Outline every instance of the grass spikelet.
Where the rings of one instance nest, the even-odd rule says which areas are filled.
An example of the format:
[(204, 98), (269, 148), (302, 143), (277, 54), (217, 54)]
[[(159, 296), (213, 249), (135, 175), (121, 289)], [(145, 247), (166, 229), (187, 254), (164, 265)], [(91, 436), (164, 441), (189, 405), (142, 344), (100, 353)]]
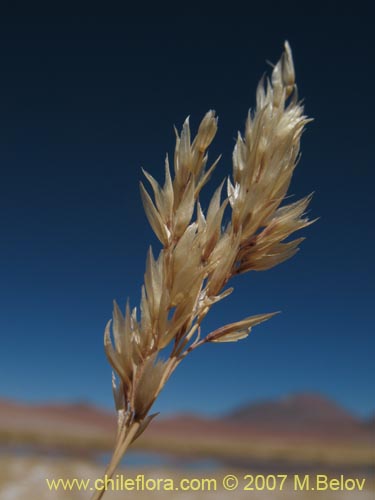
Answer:
[[(202, 323), (212, 306), (234, 291), (226, 286), (233, 276), (251, 271), (264, 271), (294, 256), (304, 238), (287, 239), (295, 232), (311, 224), (305, 213), (312, 196), (308, 196), (294, 203), (282, 205), (299, 158), (301, 134), (309, 121), (298, 98), (292, 54), (287, 41), (283, 54), (273, 69), (269, 79), (262, 78), (256, 90), (256, 109), (247, 116), (244, 134), (239, 133), (234, 147), (232, 173), (217, 187), (205, 214), (198, 200), (199, 193), (208, 181), (220, 158), (208, 167), (208, 148), (216, 135), (218, 121), (212, 109), (203, 118), (193, 139), (188, 118), (184, 122), (181, 133), (176, 130), (176, 142), (172, 169), (167, 155), (165, 162), (165, 181), (161, 184), (147, 172), (143, 172), (151, 188), (153, 196), (140, 184), (142, 201), (147, 218), (162, 247), (157, 257), (149, 249), (141, 295), (140, 316), (127, 304), (124, 315), (115, 302), (112, 323), (108, 322), (105, 332), (105, 350), (113, 371), (113, 389), (118, 419), (117, 439), (112, 459), (106, 471), (106, 478), (111, 477), (127, 448), (146, 428), (155, 415), (148, 415), (153, 403), (177, 366), (191, 352), (209, 342), (234, 342), (246, 338), (253, 327), (272, 317), (275, 313), (260, 314), (227, 324), (208, 334), (204, 334)], [(93, 499), (100, 499), (104, 491), (94, 493)], [(114, 341), (111, 340), (111, 325)], [(163, 353), (168, 346), (168, 355)], [(223, 219), (228, 221), (223, 227)]]

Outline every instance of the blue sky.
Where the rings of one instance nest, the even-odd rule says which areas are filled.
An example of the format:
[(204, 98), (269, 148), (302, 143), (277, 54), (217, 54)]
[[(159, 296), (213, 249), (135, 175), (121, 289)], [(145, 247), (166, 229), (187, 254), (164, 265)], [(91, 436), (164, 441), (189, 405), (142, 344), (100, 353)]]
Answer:
[(357, 16), (348, 11), (302, 14), (216, 13), (197, 17), (190, 13), (146, 15), (112, 12), (23, 14), (4, 13), (0, 22), (0, 170), (0, 319), (1, 353), (0, 397), (33, 401), (87, 401), (111, 408), (110, 370), (103, 351), (103, 327), (111, 315), (112, 299), (138, 305), (148, 244), (159, 249), (144, 216), (138, 189), (142, 166), (162, 181), (164, 154), (174, 150), (173, 124), (180, 126), (188, 114), (194, 130), (207, 109), (215, 109), (219, 117), (219, 131), (209, 157), (224, 155), (206, 192), (206, 198), (231, 169), (231, 153), (238, 128), (242, 130), (248, 109), (254, 105), (255, 86), (267, 67), (266, 60), (277, 61), (286, 38), (293, 49), (300, 94), (304, 99), (306, 112), (316, 120), (309, 125), (302, 142), (302, 158), (289, 191), (298, 199), (314, 190), (310, 216), (321, 219), (302, 233), (307, 237), (298, 256), (270, 271), (244, 275), (234, 280), (235, 292), (215, 309), (206, 320), (206, 330), (254, 314), (279, 310), (283, 313), (256, 328), (247, 341), (203, 347), (181, 365), (162, 394), (156, 408), (164, 412), (199, 411), (214, 415), (249, 401), (309, 390), (327, 395), (359, 415), (368, 416), (374, 408), (372, 385), (374, 350), (373, 323), (373, 198), (372, 137), (370, 133), (373, 69), (370, 63), (370, 22), (365, 12)]

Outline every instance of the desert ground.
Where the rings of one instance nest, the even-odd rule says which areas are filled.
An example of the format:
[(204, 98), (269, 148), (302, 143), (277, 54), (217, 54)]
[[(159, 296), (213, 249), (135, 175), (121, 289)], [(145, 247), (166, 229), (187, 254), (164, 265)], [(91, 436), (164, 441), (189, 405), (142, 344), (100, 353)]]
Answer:
[[(294, 484), (291, 473), (283, 486), (283, 491), (244, 491), (244, 487), (248, 484), (248, 479), (244, 479), (246, 471), (238, 469), (230, 469), (230, 473), (236, 475), (241, 483), (235, 491), (226, 491), (222, 485), (223, 478), (229, 473), (229, 469), (221, 469), (213, 471), (198, 471), (171, 469), (155, 467), (151, 468), (139, 468), (121, 469), (117, 474), (122, 474), (127, 478), (135, 480), (138, 475), (143, 475), (152, 488), (158, 479), (172, 479), (176, 488), (182, 478), (190, 479), (195, 478), (194, 489), (198, 485), (197, 481), (208, 478), (216, 480), (216, 486), (202, 486), (206, 491), (107, 491), (105, 498), (129, 498), (142, 500), (148, 498), (162, 498), (191, 500), (196, 499), (269, 499), (274, 500), (292, 498), (303, 500), (317, 499), (326, 500), (348, 500), (352, 499), (367, 500), (373, 500), (375, 492), (373, 477), (367, 477), (363, 491), (294, 491)], [(45, 479), (68, 479), (91, 480), (90, 484), (103, 473), (103, 468), (88, 461), (31, 457), (2, 456), (0, 460), (0, 500), (43, 500), (52, 499), (61, 500), (68, 499), (75, 500), (90, 498), (90, 491), (80, 490), (76, 487), (69, 491), (64, 491), (62, 487), (57, 491), (50, 491)], [(216, 490), (207, 491), (209, 487)]]

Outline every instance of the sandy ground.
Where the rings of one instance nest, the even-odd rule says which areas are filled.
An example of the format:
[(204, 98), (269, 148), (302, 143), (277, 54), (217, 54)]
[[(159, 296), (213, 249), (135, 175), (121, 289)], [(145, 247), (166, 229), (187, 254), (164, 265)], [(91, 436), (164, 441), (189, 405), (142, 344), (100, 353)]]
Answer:
[[(244, 486), (250, 482), (244, 478), (245, 472), (229, 470), (199, 472), (199, 471), (170, 470), (161, 468), (141, 469), (131, 468), (126, 471), (121, 469), (119, 473), (135, 481), (138, 475), (143, 475), (145, 480), (152, 487), (160, 480), (161, 491), (129, 491), (107, 492), (104, 498), (127, 498), (143, 500), (147, 498), (184, 499), (184, 500), (203, 499), (267, 499), (273, 500), (294, 498), (301, 500), (319, 499), (324, 500), (349, 500), (353, 499), (366, 500), (373, 500), (375, 496), (374, 483), (373, 479), (366, 478), (364, 491), (294, 491), (293, 475), (291, 473), (283, 486), (283, 491), (244, 491)], [(20, 500), (69, 499), (74, 500), (90, 498), (90, 484), (103, 473), (103, 468), (88, 462), (64, 459), (57, 459), (45, 457), (17, 457), (13, 455), (1, 455), (0, 460), (0, 500)], [(52, 491), (48, 488), (46, 480), (59, 479), (68, 479), (91, 480), (86, 491), (78, 491), (77, 486), (70, 491), (64, 491), (62, 487), (57, 491)], [(180, 486), (180, 481), (185, 478), (189, 480), (195, 479), (193, 487), (198, 487), (198, 480), (202, 485), (202, 478), (208, 478), (216, 480), (216, 491), (212, 485), (210, 491), (206, 491), (210, 486), (204, 486), (205, 491), (176, 491)], [(235, 474), (239, 480), (239, 487), (234, 491), (226, 491), (223, 487), (223, 478), (228, 474)], [(173, 479), (173, 491), (163, 491), (163, 485), (170, 487)]]

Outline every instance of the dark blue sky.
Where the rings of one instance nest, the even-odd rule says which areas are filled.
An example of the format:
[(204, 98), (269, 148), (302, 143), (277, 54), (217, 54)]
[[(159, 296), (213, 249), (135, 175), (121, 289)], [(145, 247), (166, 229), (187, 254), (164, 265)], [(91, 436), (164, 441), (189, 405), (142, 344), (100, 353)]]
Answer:
[(250, 315), (282, 309), (283, 313), (257, 328), (245, 342), (207, 346), (187, 359), (169, 382), (156, 407), (165, 413), (188, 410), (216, 414), (243, 402), (306, 390), (324, 393), (361, 415), (368, 415), (374, 407), (372, 388), (374, 350), (373, 321), (373, 202), (374, 168), (370, 122), (373, 118), (374, 85), (371, 18), (357, 7), (356, 15), (342, 9), (337, 14), (316, 8), (313, 14), (272, 10), (272, 14), (235, 9), (226, 13), (198, 14), (194, 12), (131, 14), (125, 11), (57, 13), (2, 13), (0, 24), (0, 318), (1, 356), (0, 396), (33, 401), (85, 400), (111, 407), (110, 369), (103, 351), (103, 328), (110, 315), (114, 297), (123, 305), (128, 295), (133, 305), (138, 305), (148, 244), (158, 247), (144, 216), (138, 189), (142, 165), (161, 181), (165, 153), (174, 151), (173, 123), (180, 127), (188, 114), (194, 130), (207, 109), (215, 109), (219, 116), (219, 130), (210, 157), (223, 153), (223, 159), (206, 191), (208, 196), (231, 168), (231, 154), (237, 129), (242, 130), (248, 109), (253, 106), (256, 84), (267, 67), (266, 60), (277, 61), (285, 38), (289, 40), (293, 50), (300, 96), (305, 99), (306, 112), (314, 118), (302, 140), (302, 158), (289, 191), (297, 199), (315, 190), (310, 216), (322, 218), (302, 233), (307, 237), (298, 256), (270, 271), (243, 275), (234, 281), (235, 293), (211, 312), (206, 321), (206, 330)]

